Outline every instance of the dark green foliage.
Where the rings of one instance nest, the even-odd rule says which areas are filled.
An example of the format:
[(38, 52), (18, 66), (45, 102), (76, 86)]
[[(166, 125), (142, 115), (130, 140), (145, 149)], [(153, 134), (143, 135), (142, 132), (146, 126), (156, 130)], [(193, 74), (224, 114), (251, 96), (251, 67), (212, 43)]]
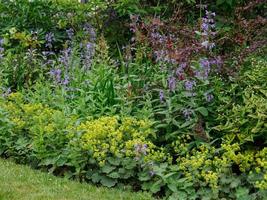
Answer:
[(158, 197), (165, 197), (170, 200), (183, 199), (199, 199), (262, 200), (266, 195), (267, 182), (266, 169), (267, 102), (266, 81), (267, 74), (266, 57), (262, 56), (266, 50), (264, 7), (262, 1), (236, 1), (232, 0), (202, 1), (187, 0), (179, 1), (149, 1), (145, 0), (91, 1), (85, 4), (80, 4), (75, 1), (0, 1), (0, 92), (0, 155), (43, 170), (47, 170), (54, 174), (110, 187), (129, 187), (135, 190), (146, 190)]
[(63, 3), (61, 2), (56, 3), (52, 0), (47, 1), (41, 0), (27, 1), (29, 0), (20, 0), (12, 2), (2, 0), (0, 6), (0, 28), (1, 26), (0, 36), (9, 39), (9, 46), (11, 50), (17, 51), (21, 48), (35, 48), (41, 46), (44, 48), (45, 35), (50, 32), (54, 33), (57, 40), (55, 47), (61, 49), (62, 42), (64, 42), (67, 38), (66, 30), (71, 28), (78, 32), (82, 30), (84, 24), (88, 22), (90, 18), (87, 14), (90, 10), (90, 6), (82, 6), (74, 2)]

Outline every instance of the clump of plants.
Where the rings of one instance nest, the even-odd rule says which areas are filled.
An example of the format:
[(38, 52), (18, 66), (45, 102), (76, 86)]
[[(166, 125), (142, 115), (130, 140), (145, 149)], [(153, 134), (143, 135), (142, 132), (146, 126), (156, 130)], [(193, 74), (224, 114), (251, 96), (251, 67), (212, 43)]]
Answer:
[[(0, 24), (3, 28), (0, 32), (0, 156), (14, 160), (57, 175), (103, 185), (109, 187), (130, 187), (134, 190), (142, 190), (149, 191), (159, 198), (177, 199), (263, 199), (266, 195), (266, 82), (266, 57), (262, 56), (265, 49), (263, 40), (264, 30), (258, 25), (266, 22), (260, 17), (262, 10), (262, 4), (236, 2), (232, 4), (221, 1), (214, 5), (199, 4), (194, 1), (173, 2), (149, 9), (155, 2), (140, 1), (92, 2), (86, 5), (68, 3), (19, 0), (19, 2), (4, 1), (0, 6), (3, 13), (0, 17)], [(115, 28), (114, 23), (123, 29), (125, 38), (113, 33), (111, 39), (105, 35)], [(231, 7), (233, 18), (226, 19), (221, 10)], [(253, 35), (251, 29), (245, 28), (249, 20), (250, 27), (256, 29), (257, 35)], [(15, 21), (14, 12), (21, 13)], [(160, 14), (165, 9), (170, 13)], [(44, 10), (51, 8), (45, 15)]]

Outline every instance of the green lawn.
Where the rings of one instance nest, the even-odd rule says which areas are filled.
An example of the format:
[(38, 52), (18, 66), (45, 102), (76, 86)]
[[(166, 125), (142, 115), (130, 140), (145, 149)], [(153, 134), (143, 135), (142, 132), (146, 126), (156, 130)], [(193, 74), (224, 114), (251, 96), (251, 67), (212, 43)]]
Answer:
[(134, 193), (126, 191), (104, 188), (100, 188), (87, 184), (83, 184), (76, 182), (67, 180), (49, 175), (48, 174), (33, 170), (26, 166), (17, 165), (9, 161), (4, 160), (0, 159), (0, 200), (125, 200), (147, 200), (152, 199), (149, 195), (141, 193)]

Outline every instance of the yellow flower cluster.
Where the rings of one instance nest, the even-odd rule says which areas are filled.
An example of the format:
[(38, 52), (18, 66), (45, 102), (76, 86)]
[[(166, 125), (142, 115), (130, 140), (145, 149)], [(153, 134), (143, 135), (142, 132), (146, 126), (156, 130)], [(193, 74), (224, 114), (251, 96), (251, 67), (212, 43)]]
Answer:
[[(66, 120), (72, 121), (76, 118), (70, 117), (71, 120), (67, 119), (62, 112), (52, 109), (42, 104), (38, 103), (24, 103), (22, 93), (11, 93), (8, 97), (7, 101), (3, 102), (0, 106), (8, 112), (9, 118), (13, 124), (16, 131), (13, 131), (17, 133), (23, 129), (28, 129), (30, 134), (35, 135), (47, 134), (51, 134), (55, 133), (56, 128), (60, 123), (64, 124)], [(69, 123), (69, 127), (71, 127), (72, 123)]]
[[(267, 147), (259, 151), (246, 151), (242, 152), (240, 146), (236, 143), (234, 144), (222, 144), (220, 153), (215, 151), (215, 148), (207, 145), (202, 145), (199, 147), (187, 152), (187, 154), (178, 157), (177, 161), (179, 169), (183, 171), (186, 177), (192, 180), (193, 179), (201, 181), (203, 180), (213, 189), (217, 189), (220, 175), (226, 171), (230, 170), (232, 165), (236, 164), (241, 172), (248, 173), (250, 170), (250, 174), (255, 173), (262, 174), (262, 180), (255, 182), (256, 187), (263, 189), (267, 189)], [(181, 151), (183, 151), (183, 147), (181, 147)]]
[(206, 183), (209, 184), (210, 187), (214, 189), (217, 189), (218, 187), (218, 173), (212, 171), (208, 171), (205, 173), (206, 172), (202, 172), (202, 174), (201, 174), (203, 178), (204, 178)]
[(256, 187), (261, 188), (259, 189), (267, 190), (267, 149), (266, 147), (259, 151), (257, 152), (254, 157), (255, 159), (256, 165), (255, 163), (256, 168), (255, 169), (256, 173), (263, 173), (263, 180), (256, 182)]
[(162, 149), (157, 149), (155, 145), (147, 138), (154, 134), (150, 127), (151, 125), (149, 121), (145, 120), (138, 120), (134, 118), (123, 118), (120, 122), (117, 116), (112, 117), (102, 117), (96, 120), (88, 121), (82, 124), (77, 127), (78, 131), (83, 131), (83, 134), (81, 138), (81, 144), (83, 149), (92, 151), (94, 157), (98, 162), (103, 164), (108, 156), (114, 156), (119, 158), (128, 157), (144, 157), (145, 161), (149, 161), (164, 160), (166, 156)]
[(8, 95), (8, 100), (18, 102), (23, 102), (23, 95), (22, 94), (18, 92), (15, 92)]
[(186, 155), (178, 157), (177, 161), (179, 169), (183, 171), (186, 177), (190, 180), (196, 180), (203, 181), (207, 184), (213, 189), (217, 189), (218, 185), (218, 171), (214, 170), (213, 167), (214, 163), (213, 156), (215, 152), (215, 148), (206, 146), (207, 145), (202, 145), (197, 149), (193, 149), (191, 152), (187, 151)]
[(176, 153), (180, 155), (186, 154), (189, 148), (189, 142), (187, 142), (191, 140), (191, 136), (189, 134), (185, 134), (181, 136), (178, 136), (176, 141), (174, 141), (171, 145), (175, 153)]
[(18, 117), (15, 117), (11, 119), (11, 122), (15, 125), (16, 129), (21, 130), (25, 127), (26, 124), (27, 123)]

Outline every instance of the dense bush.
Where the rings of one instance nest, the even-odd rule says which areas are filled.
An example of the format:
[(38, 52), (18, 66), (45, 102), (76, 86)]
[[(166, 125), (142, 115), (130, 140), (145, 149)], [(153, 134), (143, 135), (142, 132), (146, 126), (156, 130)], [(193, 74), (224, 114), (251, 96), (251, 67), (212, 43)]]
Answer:
[[(3, 28), (0, 32), (0, 155), (42, 170), (47, 170), (56, 175), (107, 186), (130, 187), (136, 190), (148, 190), (156, 196), (171, 199), (265, 199), (267, 187), (266, 138), (267, 122), (266, 81), (267, 73), (266, 57), (262, 56), (266, 50), (264, 37), (266, 20), (261, 16), (264, 5), (259, 0), (248, 4), (244, 1), (217, 1), (217, 5), (209, 1), (203, 1), (209, 5), (201, 5), (196, 1), (165, 1), (159, 5), (154, 1), (91, 1), (84, 6), (71, 1), (33, 1), (21, 0), (16, 2), (10, 1), (0, 1), (0, 24)], [(224, 9), (229, 9), (233, 12), (223, 13)], [(216, 14), (207, 9), (216, 10)]]
[[(218, 116), (218, 121), (222, 124), (215, 128), (224, 133), (224, 138), (230, 142), (238, 142), (241, 144), (252, 142), (254, 142), (257, 144), (258, 148), (262, 148), (266, 143), (266, 124), (267, 118), (266, 114), (267, 110), (266, 97), (266, 81), (265, 81), (267, 74), (267, 65), (266, 60), (253, 58), (254, 59), (249, 60), (250, 64), (241, 71), (243, 71), (240, 76), (236, 81), (231, 87), (231, 93), (228, 95), (232, 97), (226, 105), (221, 104), (219, 110), (226, 110), (227, 106), (227, 112), (223, 112), (224, 114)], [(229, 106), (230, 101), (232, 105)]]
[(7, 42), (10, 49), (17, 52), (21, 48), (36, 48), (42, 46), (43, 50), (46, 46), (44, 44), (46, 33), (52, 32), (57, 40), (55, 47), (61, 48), (60, 44), (69, 37), (66, 30), (71, 29), (76, 33), (81, 33), (84, 25), (88, 22), (91, 17), (88, 13), (93, 9), (89, 6), (83, 6), (72, 1), (50, 1), (34, 0), (36, 1), (21, 0), (17, 1), (1, 1), (0, 8), (1, 15), (0, 16), (0, 25), (1, 29), (0, 34)]
[(49, 169), (49, 171), (59, 175), (66, 175), (84, 180), (91, 180), (96, 183), (100, 181), (104, 185), (110, 187), (126, 179), (128, 184), (133, 183), (138, 184), (138, 176), (149, 176), (150, 167), (155, 163), (169, 159), (163, 148), (158, 148), (150, 141), (154, 134), (149, 121), (141, 120), (137, 120), (133, 118), (106, 117), (102, 117), (96, 120), (88, 120), (81, 122), (75, 115), (71, 116), (66, 116), (60, 111), (55, 110), (41, 104), (36, 104), (26, 103), (23, 97), (20, 93), (12, 93), (6, 100), (1, 102), (1, 121), (2, 125), (0, 150), (2, 156), (9, 157), (21, 163), (30, 163), (34, 166), (40, 168)]

